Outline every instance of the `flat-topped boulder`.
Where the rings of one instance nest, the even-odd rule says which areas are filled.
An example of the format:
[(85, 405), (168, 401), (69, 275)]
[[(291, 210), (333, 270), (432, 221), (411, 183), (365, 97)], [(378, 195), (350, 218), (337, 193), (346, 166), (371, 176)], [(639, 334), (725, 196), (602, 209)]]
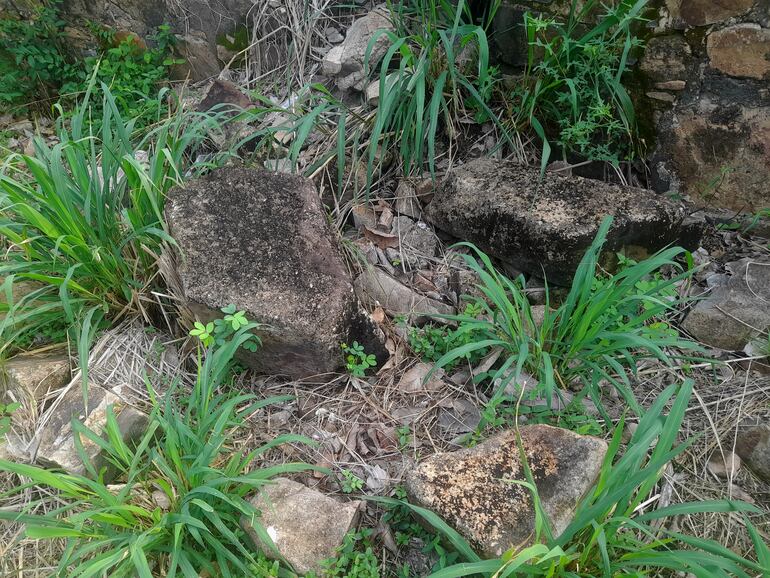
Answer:
[(614, 218), (604, 249), (610, 253), (626, 249), (636, 255), (653, 252), (673, 243), (695, 249), (700, 238), (701, 226), (690, 221), (683, 206), (649, 190), (621, 186), (586, 178), (548, 173), (541, 179), (539, 169), (507, 161), (480, 159), (457, 168), (437, 190), (426, 210), (428, 220), (437, 227), (462, 240), (470, 241), (486, 252), (521, 269), (546, 278), (550, 283), (569, 284), (584, 253), (593, 240), (604, 217), (611, 214)]
[[(411, 502), (433, 511), (465, 537), (483, 557), (498, 557), (512, 547), (522, 548), (534, 542), (536, 517), (532, 493), (526, 487), (513, 482), (528, 480), (521, 460), (515, 430), (506, 430), (471, 448), (432, 456), (407, 472), (406, 489)], [(607, 450), (607, 443), (600, 439), (545, 425), (520, 427), (521, 442), (543, 507), (555, 536), (561, 535), (573, 518), (577, 505), (597, 481)]]
[(233, 304), (251, 320), (265, 325), (259, 332), (263, 345), (253, 354), (244, 352), (243, 361), (259, 371), (299, 378), (334, 371), (344, 364), (339, 344), (357, 341), (381, 362), (387, 357), (381, 332), (360, 306), (336, 239), (328, 223), (316, 189), (311, 180), (295, 175), (243, 168), (223, 168), (170, 191), (166, 207), (168, 225), (180, 252), (178, 273), (187, 304), (198, 319), (208, 321), (221, 317), (220, 308)]

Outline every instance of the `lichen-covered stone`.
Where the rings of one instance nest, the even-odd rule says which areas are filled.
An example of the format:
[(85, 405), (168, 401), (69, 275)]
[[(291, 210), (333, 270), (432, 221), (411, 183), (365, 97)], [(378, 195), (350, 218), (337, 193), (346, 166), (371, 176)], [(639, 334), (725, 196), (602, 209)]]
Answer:
[(263, 345), (253, 354), (244, 353), (243, 361), (257, 369), (272, 374), (282, 374), (297, 378), (333, 371), (342, 366), (340, 343), (357, 341), (382, 362), (387, 356), (380, 331), (361, 308), (353, 291), (352, 282), (312, 181), (295, 175), (242, 168), (218, 169), (171, 191), (167, 203), (167, 221), (181, 253), (178, 271), (187, 304), (199, 319), (206, 321), (221, 317), (220, 308), (233, 304), (252, 320), (265, 325), (259, 332)]
[(755, 24), (745, 23), (718, 30), (709, 34), (707, 41), (707, 50), (711, 66), (721, 72), (730, 76), (752, 78), (760, 80), (770, 78), (770, 30)]
[(451, 173), (446, 183), (438, 189), (426, 212), (428, 220), (438, 227), (460, 239), (473, 242), (483, 250), (523, 270), (539, 275), (544, 273), (549, 282), (560, 284), (569, 283), (583, 255), (592, 242), (604, 217), (612, 214), (615, 218), (603, 250), (615, 252), (625, 248), (640, 248), (651, 252), (673, 243), (696, 248), (701, 228), (688, 222), (684, 208), (664, 197), (643, 189), (619, 186), (595, 180), (548, 173), (541, 179), (538, 168), (519, 165), (513, 162), (482, 159), (464, 165)]
[[(279, 552), (301, 576), (309, 572), (321, 573), (322, 568), (321, 561), (334, 557), (346, 534), (355, 527), (361, 502), (357, 501), (343, 503), (294, 481), (284, 478), (275, 478), (250, 502), (262, 513), (257, 522), (261, 524), (270, 536)], [(254, 529), (253, 521), (242, 519), (242, 525), (260, 551), (271, 558), (276, 558), (275, 554), (268, 545), (262, 543)]]
[[(531, 491), (512, 480), (526, 481), (515, 430), (507, 430), (470, 449), (432, 456), (407, 473), (406, 488), (411, 501), (436, 513), (465, 537), (484, 557), (498, 557), (511, 548), (520, 548), (532, 543), (535, 536), (535, 515)], [(607, 444), (603, 440), (544, 425), (520, 427), (521, 441), (543, 508), (549, 519), (554, 535), (558, 536), (567, 526), (573, 517), (576, 506), (597, 480), (607, 449)]]

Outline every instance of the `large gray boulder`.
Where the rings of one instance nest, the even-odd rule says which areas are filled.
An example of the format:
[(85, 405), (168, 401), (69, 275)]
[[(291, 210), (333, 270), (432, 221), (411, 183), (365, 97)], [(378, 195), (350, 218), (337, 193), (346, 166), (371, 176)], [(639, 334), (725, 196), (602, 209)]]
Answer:
[[(485, 557), (498, 557), (512, 547), (522, 548), (533, 543), (535, 536), (535, 513), (532, 494), (527, 488), (511, 480), (527, 481), (514, 430), (507, 430), (472, 448), (432, 456), (407, 473), (406, 488), (410, 501), (436, 513), (460, 533)], [(545, 425), (520, 427), (521, 440), (543, 508), (548, 517), (554, 536), (561, 534), (573, 519), (576, 506), (597, 480), (607, 451), (607, 443), (600, 439)]]
[(724, 283), (716, 286), (705, 298), (698, 302), (685, 319), (682, 326), (692, 337), (705, 344), (727, 350), (741, 350), (755, 337), (770, 329), (770, 262), (759, 262), (747, 259), (727, 265), (732, 271), (732, 276)]
[(242, 168), (224, 168), (170, 191), (166, 210), (169, 227), (181, 253), (178, 272), (187, 304), (198, 319), (206, 321), (221, 317), (220, 308), (233, 304), (252, 320), (265, 325), (259, 333), (263, 344), (254, 354), (244, 353), (243, 361), (261, 372), (301, 378), (337, 370), (344, 363), (339, 344), (357, 341), (381, 362), (387, 357), (381, 332), (361, 308), (353, 290), (352, 282), (312, 181), (295, 175)]
[(605, 247), (606, 252), (615, 252), (625, 248), (635, 254), (654, 251), (673, 243), (696, 248), (702, 231), (700, 225), (689, 222), (682, 206), (648, 190), (614, 185), (600, 181), (548, 173), (541, 180), (539, 169), (505, 161), (481, 159), (456, 168), (438, 189), (426, 210), (428, 220), (437, 227), (459, 238), (476, 244), (479, 248), (519, 269), (546, 277), (550, 283), (569, 284), (584, 253), (593, 240), (604, 217), (608, 215), (615, 216)]

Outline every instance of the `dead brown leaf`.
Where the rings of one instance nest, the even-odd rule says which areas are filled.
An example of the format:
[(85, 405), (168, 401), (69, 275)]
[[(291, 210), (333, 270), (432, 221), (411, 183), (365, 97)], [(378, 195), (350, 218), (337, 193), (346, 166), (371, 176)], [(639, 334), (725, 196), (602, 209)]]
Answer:
[(375, 230), (368, 226), (364, 225), (363, 230), (365, 237), (370, 240), (378, 247), (383, 250), (389, 248), (397, 248), (399, 245), (399, 239), (397, 235), (390, 234)]

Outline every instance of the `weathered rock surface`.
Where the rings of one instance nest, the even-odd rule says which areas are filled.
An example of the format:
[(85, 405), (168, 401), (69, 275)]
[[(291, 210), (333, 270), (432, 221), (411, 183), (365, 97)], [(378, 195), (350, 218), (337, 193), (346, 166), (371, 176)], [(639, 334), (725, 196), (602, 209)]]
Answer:
[(415, 221), (405, 216), (399, 216), (394, 219), (393, 223), (392, 234), (397, 235), (400, 241), (400, 254), (403, 261), (411, 268), (421, 268), (426, 267), (435, 254), (438, 246), (438, 240), (432, 229), (421, 221)]
[(757, 24), (743, 23), (710, 33), (707, 40), (707, 50), (711, 66), (730, 76), (751, 78), (762, 80), (770, 77), (770, 29), (762, 28)]
[(766, 482), (770, 484), (770, 425), (766, 424), (758, 425), (751, 424), (739, 431), (736, 441), (735, 451), (744, 463), (759, 477)]
[(755, 337), (770, 328), (770, 263), (761, 263), (745, 259), (731, 265), (733, 274), (727, 282), (716, 286), (706, 298), (696, 304), (684, 320), (682, 327), (697, 340), (712, 346), (727, 350), (741, 350)]
[(473, 242), (483, 250), (523, 270), (546, 277), (549, 282), (560, 284), (569, 283), (585, 251), (592, 242), (605, 215), (615, 216), (604, 250), (614, 252), (624, 248), (641, 248), (651, 252), (673, 243), (696, 247), (700, 236), (700, 226), (687, 222), (684, 207), (646, 190), (630, 187), (623, 187), (584, 178), (547, 173), (541, 181), (538, 168), (520, 166), (512, 162), (481, 159), (455, 169), (426, 208), (427, 219), (441, 229), (461, 239)]
[[(80, 384), (75, 384), (43, 417), (44, 426), (35, 440), (37, 446), (34, 451), (34, 460), (49, 467), (58, 467), (70, 473), (86, 474), (87, 470), (77, 451), (74, 434), (71, 427), (71, 419), (76, 419), (92, 431), (99, 435), (104, 434), (107, 421), (108, 406), (112, 408), (123, 440), (130, 444), (136, 442), (145, 432), (148, 422), (147, 416), (127, 403), (123, 396), (113, 391), (108, 391), (96, 386), (88, 386), (88, 406), (84, 405)], [(81, 440), (85, 451), (97, 471), (108, 465), (100, 447), (90, 440), (81, 435)], [(106, 477), (110, 478), (109, 472)]]
[(215, 79), (209, 86), (203, 98), (197, 108), (198, 111), (205, 112), (215, 108), (220, 108), (229, 106), (241, 109), (249, 109), (253, 104), (248, 96), (241, 91), (236, 85), (229, 81), (221, 79)]
[[(283, 478), (278, 478), (263, 488), (259, 495), (252, 499), (252, 504), (263, 513), (259, 520), (270, 536), (279, 552), (300, 575), (313, 571), (318, 572), (322, 570), (320, 562), (334, 556), (346, 533), (355, 527), (360, 505), (359, 501), (343, 503), (294, 481)], [(243, 520), (244, 527), (258, 548), (268, 556), (275, 557), (268, 545), (262, 544), (249, 520)]]
[(382, 32), (375, 42), (369, 55), (368, 63), (366, 59), (368, 46), (371, 39), (382, 30), (393, 31), (393, 26), (389, 18), (387, 9), (378, 8), (355, 20), (347, 32), (344, 42), (340, 45), (333, 47), (325, 56), (322, 62), (322, 70), (326, 76), (337, 76), (336, 83), (341, 90), (351, 89), (362, 91), (367, 85), (367, 76), (364, 71), (366, 62), (369, 71), (376, 70), (377, 65), (387, 51), (391, 43), (387, 35)]
[(770, 198), (766, 184), (770, 175), (770, 106), (743, 106), (714, 100), (707, 95), (690, 104), (680, 107), (666, 114), (659, 124), (662, 128), (653, 164), (662, 184), (661, 189), (670, 188), (689, 195), (695, 201), (714, 206), (749, 212), (767, 206)]
[(448, 305), (420, 294), (416, 292), (377, 267), (371, 267), (362, 272), (355, 281), (355, 289), (360, 299), (371, 307), (380, 306), (391, 316), (404, 315), (419, 319), (427, 316), (439, 314), (446, 315), (454, 314), (454, 310)]
[(755, 4), (757, 0), (666, 0), (666, 5), (672, 18), (686, 26), (701, 26), (716, 23), (732, 17), (740, 16), (750, 11)]
[(692, 62), (692, 50), (686, 40), (681, 36), (673, 34), (655, 37), (649, 40), (640, 63), (640, 70), (650, 79), (657, 82), (674, 81), (689, 77), (689, 68)]
[(170, 192), (167, 204), (167, 220), (181, 252), (179, 273), (188, 305), (199, 319), (206, 321), (221, 317), (220, 308), (233, 304), (251, 319), (266, 326), (259, 333), (263, 343), (255, 354), (244, 355), (243, 361), (260, 371), (300, 378), (336, 370), (343, 364), (339, 344), (357, 341), (382, 362), (387, 356), (379, 329), (361, 309), (336, 241), (329, 227), (315, 187), (311, 181), (295, 175), (240, 168), (217, 170)]
[(50, 392), (60, 389), (68, 383), (71, 377), (69, 359), (66, 354), (56, 354), (52, 355), (23, 355), (15, 357), (5, 362), (2, 367), (0, 395), (0, 400), (9, 394), (18, 401), (24, 399), (33, 402), (39, 402)]
[[(526, 480), (519, 454), (515, 431), (507, 430), (472, 448), (451, 453), (434, 455), (407, 473), (406, 488), (411, 501), (435, 512), (471, 542), (481, 555), (488, 557), (500, 556), (511, 547), (522, 547), (534, 541), (535, 517), (532, 496), (528, 489), (507, 480)], [(597, 480), (607, 449), (607, 444), (603, 440), (544, 425), (520, 427), (523, 445), (543, 507), (557, 536), (566, 528), (573, 516), (577, 504)]]

